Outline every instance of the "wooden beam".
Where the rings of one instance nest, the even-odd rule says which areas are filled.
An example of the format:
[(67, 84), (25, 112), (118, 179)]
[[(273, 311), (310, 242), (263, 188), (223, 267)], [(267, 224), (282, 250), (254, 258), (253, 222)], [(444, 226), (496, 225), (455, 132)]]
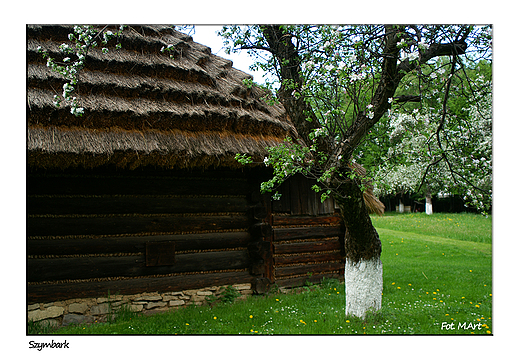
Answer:
[(284, 225), (289, 226), (308, 226), (331, 225), (335, 225), (339, 226), (341, 219), (339, 215), (325, 216), (287, 216), (273, 215), (273, 226), (280, 226)]
[(144, 216), (140, 214), (127, 214), (129, 215), (97, 216), (80, 216), (32, 217), (27, 218), (27, 236), (54, 236), (77, 235), (109, 235), (132, 234), (160, 232), (189, 232), (212, 231), (236, 229), (246, 229), (249, 225), (249, 220), (245, 215), (191, 216), (170, 216), (163, 214)]
[(275, 278), (295, 275), (300, 275), (312, 273), (328, 272), (333, 271), (340, 271), (340, 269), (344, 267), (344, 264), (340, 261), (336, 262), (331, 262), (312, 264), (301, 265), (278, 267), (275, 268)]
[(146, 266), (145, 254), (134, 256), (94, 256), (34, 259), (30, 257), (27, 261), (27, 281), (32, 282), (66, 280), (71, 280), (113, 277), (128, 277), (162, 275), (177, 273), (242, 269), (250, 267), (250, 261), (247, 250), (231, 250), (229, 251), (203, 252), (199, 253), (175, 254), (175, 265), (163, 266)]
[(58, 238), (51, 237), (40, 239), (29, 238), (27, 241), (27, 255), (75, 255), (98, 254), (131, 253), (140, 252), (144, 251), (146, 242), (154, 242), (171, 241), (175, 242), (176, 251), (202, 250), (221, 249), (242, 247), (246, 247), (251, 238), (249, 232), (221, 232), (197, 234), (164, 235), (144, 236), (104, 237)]
[(247, 198), (243, 197), (183, 197), (119, 195), (82, 196), (65, 195), (61, 196), (27, 196), (27, 210), (29, 214), (47, 215), (84, 214), (166, 214), (244, 212), (248, 210)]
[(342, 256), (340, 252), (330, 252), (332, 253), (310, 254), (301, 254), (286, 256), (274, 256), (274, 262), (275, 266), (293, 264), (297, 264), (314, 262), (335, 261), (342, 261)]
[(285, 254), (306, 253), (323, 251), (342, 250), (342, 245), (338, 239), (326, 240), (307, 242), (281, 243), (274, 243), (274, 254)]
[(203, 274), (185, 274), (177, 276), (153, 277), (148, 277), (132, 279), (126, 279), (107, 281), (96, 281), (75, 283), (41, 284), (28, 285), (27, 290), (28, 304), (43, 302), (48, 302), (78, 298), (101, 297), (107, 296), (108, 292), (111, 294), (128, 295), (137, 294), (145, 292), (160, 292), (181, 291), (191, 289), (197, 289), (212, 286), (230, 285), (241, 283), (251, 283), (254, 278), (246, 271), (238, 271), (234, 272), (219, 272)]
[(340, 227), (326, 226), (319, 226), (317, 227), (305, 227), (283, 228), (273, 229), (274, 235), (274, 242), (278, 241), (300, 239), (322, 238), (338, 236), (342, 235)]

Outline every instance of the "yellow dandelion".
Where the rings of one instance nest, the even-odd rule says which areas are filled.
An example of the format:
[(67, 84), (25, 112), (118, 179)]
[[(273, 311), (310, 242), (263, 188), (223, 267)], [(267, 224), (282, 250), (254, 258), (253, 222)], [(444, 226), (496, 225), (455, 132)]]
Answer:
[(317, 322), (317, 320), (314, 320), (314, 322)]
[(491, 334), (491, 333), (488, 329), (486, 332), (487, 334)]
[(253, 315), (250, 315), (249, 318), (253, 318)]
[(392, 285), (395, 285), (395, 282), (393, 282)]
[(346, 320), (346, 323), (350, 323), (350, 320)]
[(437, 294), (434, 290), (433, 294)]
[(279, 299), (276, 299), (274, 300), (279, 301)]
[(436, 300), (436, 298), (433, 298), (433, 300)]
[(218, 318), (216, 316), (212, 318), (215, 320)]
[(402, 288), (398, 286), (397, 289), (401, 289)]
[(477, 305), (474, 306), (478, 308), (480, 307), (477, 303)]
[(490, 296), (492, 296), (491, 292), (489, 295)]
[(469, 270), (469, 272), (472, 272), (472, 270)]

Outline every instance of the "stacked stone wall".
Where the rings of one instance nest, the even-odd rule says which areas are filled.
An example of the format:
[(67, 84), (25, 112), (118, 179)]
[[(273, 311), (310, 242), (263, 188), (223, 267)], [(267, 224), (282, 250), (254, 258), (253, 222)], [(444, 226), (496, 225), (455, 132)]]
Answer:
[[(37, 322), (43, 325), (53, 327), (67, 326), (73, 324), (103, 322), (116, 313), (124, 306), (130, 311), (140, 314), (153, 314), (191, 305), (206, 305), (210, 299), (218, 299), (228, 285), (172, 292), (160, 293), (156, 292), (131, 295), (113, 295), (105, 297), (76, 299), (28, 305), (28, 321)], [(251, 283), (231, 285), (240, 293), (239, 299), (244, 299), (252, 294)]]

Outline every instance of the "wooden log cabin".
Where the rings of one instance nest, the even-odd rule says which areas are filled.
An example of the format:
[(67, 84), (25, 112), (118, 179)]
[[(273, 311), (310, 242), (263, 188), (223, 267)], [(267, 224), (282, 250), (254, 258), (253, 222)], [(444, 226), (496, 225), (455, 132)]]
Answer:
[[(65, 57), (58, 48), (73, 30), (71, 26), (53, 25), (29, 25), (27, 30), (27, 295), (29, 304), (119, 294), (176, 291), (228, 284), (251, 283), (256, 293), (263, 293), (273, 284), (292, 286), (319, 281), (324, 277), (341, 278), (344, 266), (342, 239), (343, 229), (331, 199), (322, 204), (305, 177), (296, 177), (282, 185), (282, 200), (274, 201), (259, 192), (259, 183), (269, 178), (270, 172), (262, 163), (267, 148), (297, 134), (280, 105), (267, 105), (263, 98), (266, 94), (257, 88), (247, 88), (242, 81), (252, 77), (232, 67), (232, 62), (211, 54), (210, 48), (193, 42), (192, 38), (166, 26), (131, 26), (119, 40), (123, 48), (104, 53), (99, 48), (90, 51), (77, 88), (77, 96), (85, 113), (80, 117), (73, 116), (68, 107), (53, 105), (53, 96), (60, 93), (65, 80), (49, 69), (38, 48), (42, 48), (57, 60)], [(259, 163), (255, 166), (243, 167), (234, 160), (236, 152), (250, 154)], [(173, 45), (172, 57), (161, 52), (161, 47)]]

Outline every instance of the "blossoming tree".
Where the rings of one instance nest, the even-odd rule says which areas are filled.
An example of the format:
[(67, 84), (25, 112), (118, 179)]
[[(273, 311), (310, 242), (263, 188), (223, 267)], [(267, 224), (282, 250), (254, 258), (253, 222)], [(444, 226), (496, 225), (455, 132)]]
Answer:
[[(424, 72), (421, 90), (422, 102), (392, 109), (374, 127), (355, 157), (366, 166), (372, 168), (376, 195), (393, 195), (407, 193), (423, 194), (426, 199), (426, 212), (432, 214), (431, 193), (440, 193), (462, 196), (466, 205), (485, 213), (490, 211), (492, 196), (492, 99), (491, 64), (486, 59), (474, 64), (467, 64), (464, 72), (459, 68), (460, 74), (455, 73), (449, 101), (445, 110), (442, 106), (443, 89), (449, 79), (449, 74), (445, 68), (436, 66), (436, 70)], [(439, 129), (439, 121), (444, 115), (444, 126)]]
[[(370, 131), (395, 106), (421, 100), (420, 88), (406, 88), (403, 84), (424, 81), (423, 71), (437, 71), (436, 66), (446, 68), (449, 74), (441, 96), (441, 113), (432, 120), (432, 127), (436, 126), (435, 138), (442, 158), (449, 161), (450, 150), (443, 141), (442, 133), (447, 123), (447, 107), (454, 74), (472, 60), (470, 53), (484, 54), (490, 51), (490, 27), (460, 26), (412, 26), (390, 25), (350, 26), (293, 26), (263, 25), (242, 27), (238, 26), (224, 27), (220, 33), (228, 42), (230, 51), (246, 50), (259, 61), (255, 65), (276, 75), (278, 82), (277, 97), (284, 106), (300, 137), (296, 142), (289, 141), (270, 150), (265, 162), (273, 167), (274, 177), (262, 185), (263, 191), (273, 191), (289, 176), (299, 172), (319, 181), (314, 190), (323, 191), (324, 196), (333, 196), (340, 209), (346, 227), (345, 242), (346, 262), (345, 266), (346, 314), (364, 317), (368, 310), (381, 308), (382, 284), (381, 242), (372, 224), (363, 197), (363, 191), (367, 183), (353, 160)], [(438, 58), (447, 58), (445, 62), (437, 62)], [(384, 135), (380, 141), (390, 141)], [(239, 160), (248, 161), (242, 157), (238, 156)]]

